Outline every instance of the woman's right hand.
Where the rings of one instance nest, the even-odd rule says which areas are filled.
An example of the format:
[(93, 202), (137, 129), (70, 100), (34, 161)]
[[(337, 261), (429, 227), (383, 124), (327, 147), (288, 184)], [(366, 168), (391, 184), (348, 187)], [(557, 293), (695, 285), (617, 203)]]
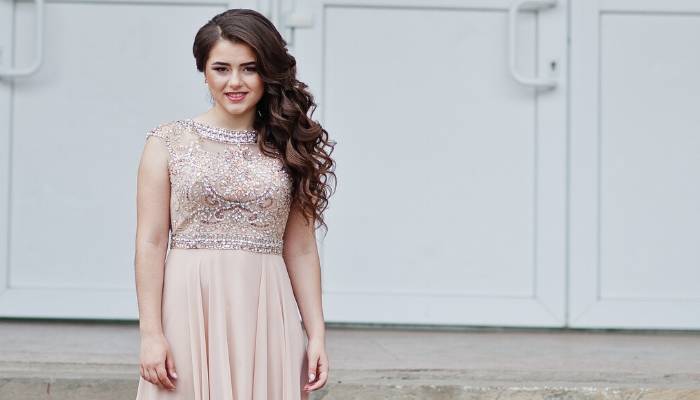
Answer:
[(141, 337), (140, 366), (141, 377), (150, 382), (168, 390), (175, 390), (175, 386), (169, 377), (176, 378), (175, 367), (170, 347), (164, 335), (160, 334), (158, 335), (147, 335)]

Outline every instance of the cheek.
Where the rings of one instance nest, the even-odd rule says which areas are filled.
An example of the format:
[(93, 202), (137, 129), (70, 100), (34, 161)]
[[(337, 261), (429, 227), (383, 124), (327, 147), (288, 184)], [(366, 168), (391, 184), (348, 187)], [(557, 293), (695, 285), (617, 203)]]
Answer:
[(255, 96), (256, 100), (258, 100), (263, 97), (264, 91), (264, 82), (259, 78), (253, 80), (249, 83), (249, 87), (255, 92)]
[(251, 83), (251, 87), (255, 88), (256, 91), (262, 92), (264, 88), (264, 84), (263, 80), (259, 77), (257, 77), (253, 79)]
[(214, 77), (213, 80), (210, 80), (212, 89), (216, 90), (217, 91), (224, 91), (227, 85), (227, 79), (223, 77)]

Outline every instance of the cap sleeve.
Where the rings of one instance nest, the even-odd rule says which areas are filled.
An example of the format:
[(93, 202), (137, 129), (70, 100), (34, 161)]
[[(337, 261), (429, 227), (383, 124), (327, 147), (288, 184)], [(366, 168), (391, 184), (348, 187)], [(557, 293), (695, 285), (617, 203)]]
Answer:
[(170, 123), (164, 123), (157, 126), (146, 132), (145, 139), (147, 139), (152, 136), (157, 137), (162, 140), (166, 147), (169, 155), (169, 159), (172, 158), (172, 148), (171, 144), (172, 138), (172, 133), (171, 135), (172, 128)]
[(166, 124), (162, 124), (153, 128), (146, 133), (146, 139), (150, 136), (155, 136), (160, 138), (166, 141), (167, 142), (169, 138), (168, 137), (167, 133)]

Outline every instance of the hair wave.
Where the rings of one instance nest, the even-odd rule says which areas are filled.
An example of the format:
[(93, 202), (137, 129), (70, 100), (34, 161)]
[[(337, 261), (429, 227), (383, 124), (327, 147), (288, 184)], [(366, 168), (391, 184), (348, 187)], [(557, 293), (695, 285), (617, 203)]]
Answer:
[[(204, 72), (211, 49), (220, 39), (249, 45), (256, 55), (257, 69), (264, 83), (264, 93), (257, 105), (254, 127), (261, 134), (260, 149), (263, 154), (282, 159), (293, 181), (292, 196), (292, 207), (299, 207), (307, 221), (317, 222), (316, 228), (322, 226), (328, 230), (322, 214), (328, 205), (328, 200), (336, 188), (335, 162), (331, 157), (336, 142), (329, 140), (327, 131), (312, 117), (317, 105), (306, 84), (296, 79), (296, 59), (288, 53), (286, 42), (272, 23), (264, 16), (256, 11), (247, 9), (230, 9), (215, 16), (198, 30), (194, 40), (193, 51), (198, 71)], [(332, 177), (334, 185), (331, 189), (329, 181)]]

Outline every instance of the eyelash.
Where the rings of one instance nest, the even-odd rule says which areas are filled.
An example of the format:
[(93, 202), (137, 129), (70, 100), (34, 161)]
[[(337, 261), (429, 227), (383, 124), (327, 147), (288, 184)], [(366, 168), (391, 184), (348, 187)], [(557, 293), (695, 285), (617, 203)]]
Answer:
[[(217, 67), (213, 69), (217, 71), (225, 70), (227, 68), (223, 67)], [(245, 67), (245, 69), (250, 69), (252, 71), (256, 71), (256, 68), (254, 67)]]

